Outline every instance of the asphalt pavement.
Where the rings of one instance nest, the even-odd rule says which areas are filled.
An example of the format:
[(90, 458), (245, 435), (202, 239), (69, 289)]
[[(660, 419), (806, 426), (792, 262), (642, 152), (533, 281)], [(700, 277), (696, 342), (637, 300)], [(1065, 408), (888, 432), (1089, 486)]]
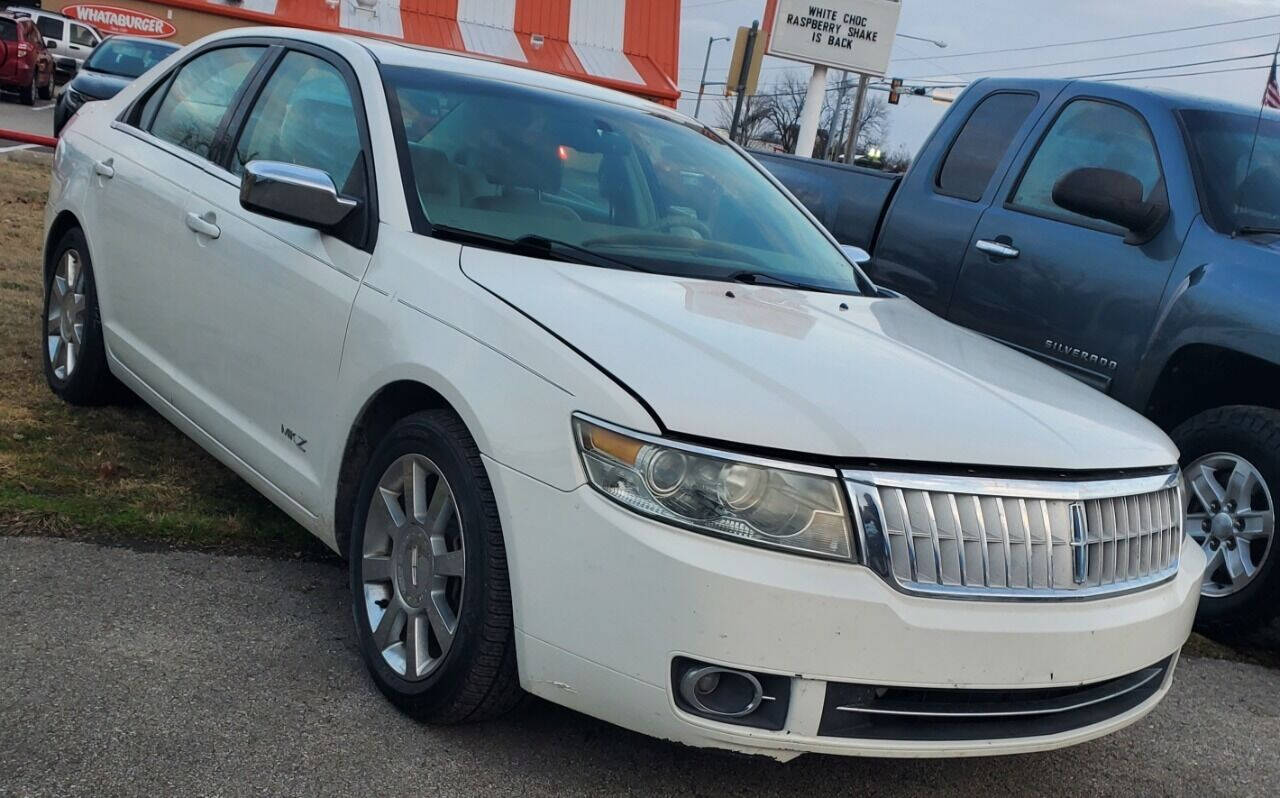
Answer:
[(786, 764), (687, 748), (640, 736), (538, 700), (502, 721), (456, 728), (425, 727), (400, 716), (378, 695), (362, 669), (353, 643), (345, 571), (339, 563), (276, 560), (185, 552), (147, 552), (52, 539), (0, 537), (0, 795), (499, 795), (578, 794), (807, 796), (946, 795), (1274, 795), (1280, 780), (1280, 670), (1209, 659), (1183, 658), (1171, 696), (1146, 720), (1116, 735), (1067, 750), (1015, 757), (945, 761), (861, 760), (809, 755)]
[[(54, 101), (37, 100), (34, 106), (25, 106), (18, 102), (15, 94), (4, 92), (0, 94), (0, 130), (16, 130), (48, 136), (52, 136)], [(0, 158), (6, 153), (22, 150), (36, 150), (51, 151), (47, 148), (6, 139), (0, 134)]]

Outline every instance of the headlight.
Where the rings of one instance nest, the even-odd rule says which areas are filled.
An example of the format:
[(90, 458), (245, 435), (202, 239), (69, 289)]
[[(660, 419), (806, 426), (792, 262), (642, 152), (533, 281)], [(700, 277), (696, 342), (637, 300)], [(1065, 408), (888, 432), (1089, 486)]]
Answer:
[(842, 559), (852, 558), (852, 530), (842, 490), (834, 472), (775, 463), (667, 442), (574, 417), (574, 434), (591, 484), (614, 501), (638, 513), (701, 532), (809, 554)]

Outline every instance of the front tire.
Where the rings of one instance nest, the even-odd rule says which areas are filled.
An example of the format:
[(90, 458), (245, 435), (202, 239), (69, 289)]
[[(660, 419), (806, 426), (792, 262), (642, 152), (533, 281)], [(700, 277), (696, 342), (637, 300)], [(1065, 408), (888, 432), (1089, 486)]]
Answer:
[(1181, 451), (1187, 498), (1187, 532), (1203, 549), (1209, 563), (1204, 576), (1196, 625), (1201, 632), (1222, 637), (1237, 637), (1258, 630), (1280, 614), (1280, 547), (1275, 542), (1276, 499), (1280, 498), (1280, 411), (1254, 406), (1226, 406), (1202, 412), (1177, 427), (1171, 435)]
[(53, 266), (46, 282), (43, 308), (42, 345), (44, 369), (47, 383), (55, 395), (73, 405), (93, 406), (111, 403), (119, 394), (119, 385), (111, 375), (107, 363), (92, 262), (82, 230), (74, 228), (65, 233), (54, 247)]
[(511, 601), (504, 544), (494, 496), (477, 447), (459, 417), (444, 409), (411, 414), (394, 425), (373, 452), (357, 495), (348, 551), (355, 627), (360, 652), (376, 685), (398, 708), (418, 720), (450, 725), (496, 717), (515, 707), (523, 696), (517, 674)]

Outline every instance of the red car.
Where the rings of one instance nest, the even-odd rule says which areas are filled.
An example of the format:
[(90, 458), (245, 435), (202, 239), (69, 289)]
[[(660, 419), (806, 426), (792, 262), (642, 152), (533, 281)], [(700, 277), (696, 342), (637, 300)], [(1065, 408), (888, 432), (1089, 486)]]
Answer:
[(52, 99), (54, 85), (54, 63), (33, 21), (27, 17), (4, 13), (0, 17), (0, 89), (16, 91), (22, 104), (33, 105), (37, 94), (42, 99)]

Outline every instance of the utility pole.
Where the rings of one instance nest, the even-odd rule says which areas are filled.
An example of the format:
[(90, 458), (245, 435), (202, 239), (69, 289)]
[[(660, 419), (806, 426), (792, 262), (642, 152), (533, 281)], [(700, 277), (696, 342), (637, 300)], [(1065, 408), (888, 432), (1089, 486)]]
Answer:
[[(823, 160), (831, 160), (842, 139), (846, 124), (846, 119), (844, 113), (845, 103), (850, 90), (849, 75), (848, 71), (842, 71), (840, 79), (837, 85), (836, 101), (831, 118), (831, 124), (832, 128), (829, 132), (827, 143), (823, 155)], [(838, 122), (838, 132), (836, 126)]]
[(741, 67), (738, 76), (730, 76), (730, 80), (736, 80), (736, 91), (737, 95), (735, 108), (730, 129), (730, 140), (737, 142), (737, 134), (746, 93), (749, 85), (755, 48), (759, 30), (759, 21), (755, 19), (748, 33)]
[(864, 105), (870, 77), (863, 73), (860, 77), (859, 84), (850, 121), (848, 127), (848, 137), (846, 142), (844, 163), (852, 165), (856, 152), (856, 142), (860, 126), (860, 119)]
[(699, 90), (695, 106), (694, 117), (697, 120), (700, 110), (701, 104), (707, 83), (706, 79), (709, 65), (709, 60), (713, 44), (718, 41), (730, 41), (730, 37), (709, 37)]
[(799, 130), (794, 154), (808, 158), (812, 155), (826, 89), (828, 68), (822, 65), (814, 65), (807, 89), (799, 121)]

